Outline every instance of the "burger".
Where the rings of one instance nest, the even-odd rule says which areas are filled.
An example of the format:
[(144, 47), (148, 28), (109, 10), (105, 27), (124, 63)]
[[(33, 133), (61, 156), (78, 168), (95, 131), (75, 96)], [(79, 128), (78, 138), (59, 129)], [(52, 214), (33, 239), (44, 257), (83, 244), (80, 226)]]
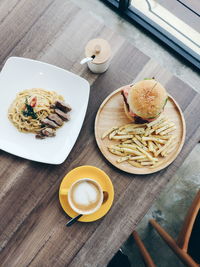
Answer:
[(158, 118), (164, 109), (167, 102), (168, 97), (167, 93), (165, 89), (159, 82), (153, 78), (151, 79), (146, 79), (138, 82), (132, 85), (125, 87), (121, 92), (124, 102), (124, 107), (125, 113), (129, 120), (136, 123), (145, 123), (150, 122)]

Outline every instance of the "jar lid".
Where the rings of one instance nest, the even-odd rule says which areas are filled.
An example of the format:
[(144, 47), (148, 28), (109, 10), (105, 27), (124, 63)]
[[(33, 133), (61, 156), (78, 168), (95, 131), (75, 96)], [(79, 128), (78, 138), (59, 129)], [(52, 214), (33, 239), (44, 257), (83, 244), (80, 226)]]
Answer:
[(91, 62), (95, 64), (100, 64), (105, 62), (110, 58), (111, 54), (111, 49), (109, 44), (106, 40), (98, 38), (99, 39), (93, 39), (88, 42), (85, 48), (85, 53), (86, 57), (90, 57), (95, 56), (93, 61)]

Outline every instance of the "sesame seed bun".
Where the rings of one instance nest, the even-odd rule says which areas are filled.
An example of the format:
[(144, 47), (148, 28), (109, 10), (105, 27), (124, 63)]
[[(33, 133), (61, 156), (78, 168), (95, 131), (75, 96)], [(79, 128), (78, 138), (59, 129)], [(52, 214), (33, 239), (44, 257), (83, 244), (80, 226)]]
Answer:
[(166, 102), (167, 98), (167, 93), (165, 89), (159, 82), (154, 79), (150, 79), (152, 80), (143, 80), (138, 82), (132, 86), (129, 92), (128, 97), (128, 101), (130, 108), (134, 114), (135, 113), (138, 116), (144, 119), (149, 119), (158, 117), (161, 112), (162, 112)]

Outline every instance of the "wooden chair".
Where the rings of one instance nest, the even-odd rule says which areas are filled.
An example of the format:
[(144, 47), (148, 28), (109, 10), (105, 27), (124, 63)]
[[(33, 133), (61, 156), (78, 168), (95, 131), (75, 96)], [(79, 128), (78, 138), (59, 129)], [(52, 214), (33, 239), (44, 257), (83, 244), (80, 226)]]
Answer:
[(140, 251), (140, 252), (145, 264), (145, 266), (150, 267), (156, 267), (156, 266), (153, 261), (150, 255), (144, 245), (136, 231), (132, 231), (134, 232), (132, 234), (136, 244), (138, 247)]
[[(172, 250), (173, 250), (183, 263), (190, 267), (195, 267), (200, 266), (200, 190), (199, 190), (191, 206), (190, 207), (185, 219), (184, 223), (179, 235), (177, 241), (174, 240), (156, 221), (152, 219), (150, 221), (151, 224), (156, 230), (162, 238)], [(195, 238), (198, 243), (195, 248), (199, 251), (197, 251), (196, 255), (193, 253), (191, 241), (192, 240), (194, 241)]]

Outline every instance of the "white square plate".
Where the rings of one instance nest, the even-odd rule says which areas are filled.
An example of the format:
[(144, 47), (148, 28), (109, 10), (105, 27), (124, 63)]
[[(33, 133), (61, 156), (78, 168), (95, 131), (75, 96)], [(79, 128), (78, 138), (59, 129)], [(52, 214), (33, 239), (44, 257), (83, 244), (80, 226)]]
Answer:
[[(24, 158), (40, 162), (54, 164), (61, 164), (66, 158), (70, 152), (78, 136), (83, 123), (88, 103), (90, 87), (88, 82), (84, 79), (72, 73), (58, 67), (37, 61), (25, 58), (11, 57), (6, 62), (1, 72), (0, 77), (0, 123), (1, 127), (0, 134), (0, 149)], [(51, 91), (55, 91), (63, 96), (66, 102), (71, 105), (72, 111), (70, 112), (71, 120), (63, 125), (56, 133), (56, 137), (40, 140), (35, 138), (34, 134), (28, 133), (22, 133), (17, 130), (9, 120), (7, 116), (8, 109), (10, 105), (15, 98), (17, 93), (23, 90), (32, 88), (43, 88)]]

